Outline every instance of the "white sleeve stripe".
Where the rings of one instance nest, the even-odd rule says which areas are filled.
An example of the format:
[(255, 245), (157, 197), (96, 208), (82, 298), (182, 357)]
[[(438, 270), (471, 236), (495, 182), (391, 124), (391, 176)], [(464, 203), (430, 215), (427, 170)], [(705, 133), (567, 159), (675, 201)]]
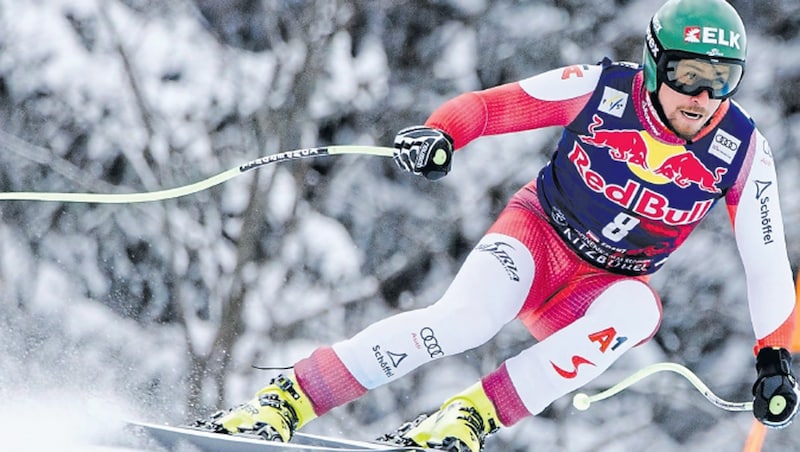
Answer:
[(519, 82), (520, 87), (529, 95), (537, 99), (548, 101), (558, 101), (572, 99), (593, 92), (597, 85), (603, 68), (598, 65), (582, 65), (580, 66), (572, 66), (551, 70), (523, 80)]
[(783, 324), (794, 308), (795, 294), (791, 269), (786, 246), (782, 216), (779, 201), (776, 173), (769, 146), (763, 136), (756, 131), (751, 142), (756, 153), (742, 192), (736, 212), (735, 225), (735, 235), (737, 244), (747, 278), (747, 292), (752, 323), (757, 339), (761, 339), (773, 332)]

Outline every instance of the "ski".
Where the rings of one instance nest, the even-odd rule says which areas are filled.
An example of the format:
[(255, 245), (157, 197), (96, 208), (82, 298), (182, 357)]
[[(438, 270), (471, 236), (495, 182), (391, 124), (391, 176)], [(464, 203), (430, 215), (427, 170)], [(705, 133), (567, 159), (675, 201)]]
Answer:
[(129, 421), (127, 426), (138, 435), (149, 437), (169, 450), (178, 450), (182, 447), (190, 446), (202, 452), (267, 452), (284, 451), (327, 452), (360, 452), (371, 451), (394, 452), (425, 452), (431, 449), (403, 446), (374, 442), (342, 439), (310, 434), (296, 433), (290, 443), (286, 443), (266, 441), (257, 435), (249, 434), (231, 434), (216, 433), (199, 427), (163, 425), (143, 422)]

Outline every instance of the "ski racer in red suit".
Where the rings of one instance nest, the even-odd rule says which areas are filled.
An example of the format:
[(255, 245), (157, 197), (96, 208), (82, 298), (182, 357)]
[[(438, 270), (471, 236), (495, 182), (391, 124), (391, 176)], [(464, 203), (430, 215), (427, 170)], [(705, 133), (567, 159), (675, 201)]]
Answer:
[(659, 9), (647, 27), (643, 66), (606, 60), (596, 65), (576, 65), (550, 71), (521, 81), (458, 96), (434, 111), (424, 125), (404, 129), (397, 134), (395, 159), (403, 169), (435, 180), (450, 171), (452, 153), (480, 137), (557, 126), (564, 130), (553, 156), (535, 180), (520, 189), (470, 254), (443, 297), (427, 308), (402, 313), (375, 323), (352, 338), (318, 350), (295, 364), (293, 374), (277, 378), (250, 402), (214, 418), (212, 425), (221, 432), (255, 431), (275, 440), (288, 441), (295, 430), (314, 418), (434, 360), (473, 348), (491, 339), (505, 324), (518, 317), (539, 341), (446, 402), (437, 413), (406, 424), (386, 438), (402, 443), (451, 450), (480, 450), (488, 434), (541, 411), (558, 398), (583, 386), (606, 370), (623, 353), (653, 337), (661, 323), (661, 301), (648, 282), (648, 276), (659, 269), (719, 200), (725, 200), (746, 274), (750, 314), (754, 331), (757, 376), (753, 388), (755, 417), (772, 428), (788, 425), (797, 411), (798, 388), (788, 350), (794, 319), (794, 290), (783, 230), (773, 158), (767, 142), (741, 107), (731, 99), (744, 73), (746, 42), (745, 29), (736, 11), (722, 0), (671, 0)]

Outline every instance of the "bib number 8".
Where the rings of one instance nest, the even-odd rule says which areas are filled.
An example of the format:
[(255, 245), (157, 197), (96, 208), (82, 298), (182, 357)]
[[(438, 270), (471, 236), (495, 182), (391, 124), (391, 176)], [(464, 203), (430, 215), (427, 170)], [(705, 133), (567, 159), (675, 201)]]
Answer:
[(624, 213), (619, 213), (614, 219), (614, 220), (605, 226), (602, 231), (603, 236), (615, 242), (622, 240), (629, 232), (639, 224), (640, 220)]

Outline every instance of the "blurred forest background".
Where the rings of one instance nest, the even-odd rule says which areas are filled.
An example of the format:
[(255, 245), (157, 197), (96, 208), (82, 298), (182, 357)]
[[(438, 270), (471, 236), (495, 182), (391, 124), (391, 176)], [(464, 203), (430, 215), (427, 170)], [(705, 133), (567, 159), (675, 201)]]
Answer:
[[(456, 156), (453, 173), (436, 184), (400, 172), (389, 158), (348, 156), (328, 157), (269, 166), (195, 195), (163, 202), (128, 205), (0, 202), (0, 396), (0, 430), (50, 414), (52, 423), (70, 421), (79, 429), (90, 423), (89, 411), (178, 424), (248, 399), (275, 374), (250, 367), (289, 365), (318, 346), (346, 338), (380, 317), (433, 302), (444, 290), (463, 259), (514, 191), (535, 176), (550, 154), (560, 131), (552, 129), (477, 140)], [(0, 0), (0, 191), (139, 192), (170, 188), (201, 180), (262, 155), (298, 148), (337, 144), (390, 145), (397, 129), (422, 123), (435, 107), (456, 94), (521, 79), (558, 66), (612, 59), (640, 62), (645, 25), (660, 2), (647, 0), (431, 0)], [(723, 398), (747, 400), (755, 374), (743, 274), (725, 208), (718, 208), (653, 280), (664, 301), (664, 325), (652, 342), (631, 352), (588, 389), (604, 389), (645, 364), (667, 359), (690, 366)], [(575, 410), (566, 396), (543, 413), (491, 438), (488, 451), (740, 450), (753, 416), (716, 410), (676, 375), (658, 375), (582, 413)], [(771, 142), (777, 162), (790, 256), (795, 272), (800, 261), (800, 3), (796, 0), (732, 1), (748, 26), (750, 50), (744, 85), (736, 96)], [(512, 324), (488, 345), (433, 364), (311, 423), (307, 431), (370, 440), (439, 404), (456, 388), (465, 387), (533, 342), (521, 326)], [(800, 448), (796, 426), (768, 435), (765, 451)]]

